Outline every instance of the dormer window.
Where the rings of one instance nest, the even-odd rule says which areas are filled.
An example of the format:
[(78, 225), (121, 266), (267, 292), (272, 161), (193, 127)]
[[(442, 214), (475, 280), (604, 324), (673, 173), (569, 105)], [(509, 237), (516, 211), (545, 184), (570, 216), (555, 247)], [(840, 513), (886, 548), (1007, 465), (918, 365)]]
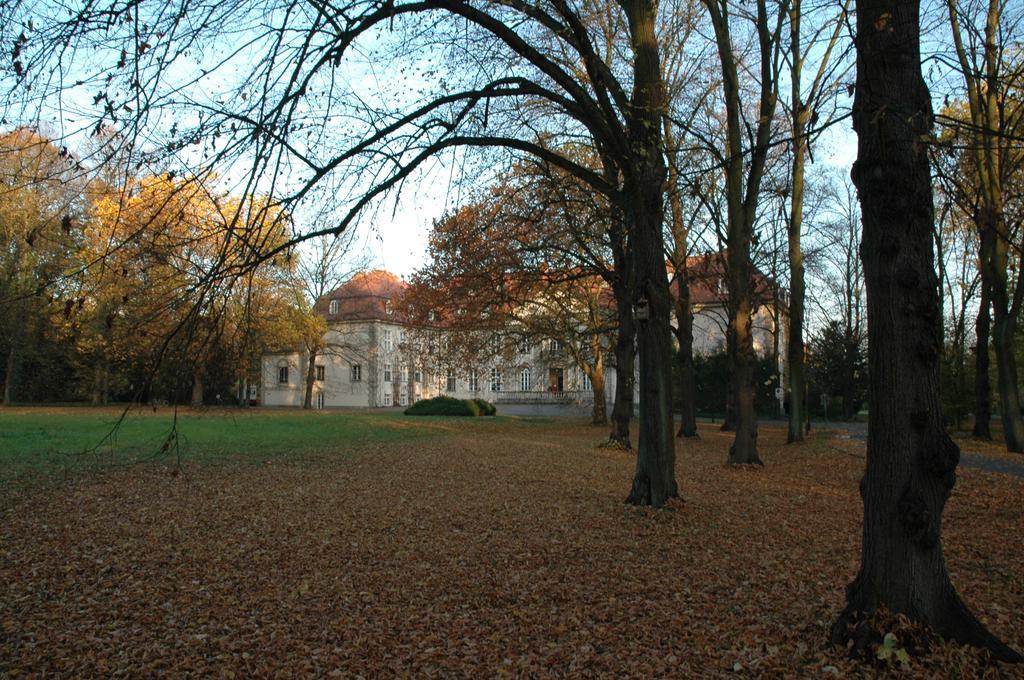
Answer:
[(393, 308), (390, 300), (389, 299), (384, 301), (384, 306), (385, 312), (388, 316), (393, 314)]
[(340, 307), (340, 302), (336, 299), (332, 299), (329, 304), (329, 315), (338, 315)]
[(428, 321), (433, 322), (436, 320), (436, 315), (435, 311), (431, 310), (428, 313)]

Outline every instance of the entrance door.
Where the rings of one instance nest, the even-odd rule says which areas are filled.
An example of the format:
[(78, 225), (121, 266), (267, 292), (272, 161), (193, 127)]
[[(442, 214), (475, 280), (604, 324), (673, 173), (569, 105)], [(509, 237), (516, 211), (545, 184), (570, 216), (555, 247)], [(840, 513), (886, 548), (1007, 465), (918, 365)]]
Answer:
[(323, 392), (316, 392), (316, 409), (323, 409), (325, 404), (325, 398)]
[(549, 375), (548, 388), (550, 392), (562, 392), (564, 389), (564, 372), (563, 368), (549, 368)]

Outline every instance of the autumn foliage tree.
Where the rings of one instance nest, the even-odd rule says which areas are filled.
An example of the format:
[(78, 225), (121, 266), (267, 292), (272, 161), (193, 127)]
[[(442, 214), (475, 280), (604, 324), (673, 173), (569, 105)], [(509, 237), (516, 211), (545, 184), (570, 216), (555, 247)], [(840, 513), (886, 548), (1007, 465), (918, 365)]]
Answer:
[(2, 353), (4, 382), (2, 403), (9, 404), (16, 398), (22, 364), (32, 352), (33, 338), (38, 339), (42, 327), (73, 311), (74, 302), (68, 296), (66, 275), (75, 270), (74, 248), (80, 237), (78, 225), (83, 211), (82, 185), (72, 157), (43, 136), (24, 127), (0, 135), (0, 288), (0, 349)]
[[(533, 346), (553, 339), (568, 352), (592, 384), (594, 424), (606, 424), (605, 359), (614, 346), (616, 311), (610, 287), (591, 269), (581, 266), (573, 238), (580, 238), (581, 230), (567, 230), (557, 214), (573, 208), (533, 202), (538, 195), (527, 187), (504, 185), (493, 188), (486, 196), (462, 208), (435, 224), (430, 241), (431, 263), (415, 275), (406, 302), (414, 311), (415, 319), (428, 333), (444, 333), (445, 361), (452, 363), (477, 362), (489, 354), (512, 355), (521, 344)], [(600, 223), (591, 225), (595, 239), (587, 244), (595, 258), (603, 253), (599, 240), (603, 232)]]
[[(11, 34), (15, 113), (19, 116), (61, 115), (49, 105), (63, 97), (93, 102), (89, 124), (115, 122), (150, 155), (177, 156), (236, 177), (247, 197), (258, 183), (273, 185), (276, 198), (292, 206), (330, 193), (338, 208), (334, 223), (299, 234), (298, 239), (339, 232), (441, 155), (486, 148), (492, 157), (531, 157), (570, 173), (615, 206), (627, 255), (628, 286), (621, 307), (646, 306), (650, 317), (638, 326), (640, 417), (637, 467), (629, 502), (659, 506), (678, 494), (670, 401), (670, 308), (662, 228), (666, 170), (661, 134), (666, 101), (658, 35), (660, 6), (651, 0), (625, 0), (597, 11), (556, 0), (536, 4), (496, 1), (477, 3), (446, 1), (322, 3), (298, 11), (289, 3), (272, 3), (257, 10), (242, 2), (214, 3), (183, 0), (159, 7), (119, 0), (106, 6), (90, 5), (73, 14), (16, 1), (5, 6), (0, 18)], [(366, 92), (359, 68), (393, 58), (415, 83)], [(585, 140), (598, 162), (587, 166), (557, 151), (568, 140)], [(611, 14), (621, 28), (621, 41), (608, 50), (601, 17)], [(225, 49), (225, 34), (243, 40), (246, 49)], [(265, 259), (294, 245), (294, 239), (260, 255)]]
[(78, 340), (84, 354), (95, 357), (96, 392), (102, 393), (111, 362), (136, 364), (153, 374), (160, 362), (174, 355), (188, 367), (191, 383), (190, 401), (195, 405), (203, 404), (205, 381), (215, 367), (239, 366), (238, 380), (243, 380), (255, 355), (266, 348), (266, 342), (254, 342), (253, 329), (262, 323), (252, 315), (257, 312), (276, 314), (265, 297), (287, 295), (287, 281), (281, 274), (289, 268), (284, 257), (248, 271), (244, 277), (217, 277), (217, 270), (272, 246), (283, 237), (279, 224), (263, 220), (263, 211), (247, 212), (248, 202), (215, 192), (200, 178), (176, 179), (164, 174), (130, 181), (127, 187), (111, 188), (95, 198), (80, 257), (86, 266), (82, 284)]

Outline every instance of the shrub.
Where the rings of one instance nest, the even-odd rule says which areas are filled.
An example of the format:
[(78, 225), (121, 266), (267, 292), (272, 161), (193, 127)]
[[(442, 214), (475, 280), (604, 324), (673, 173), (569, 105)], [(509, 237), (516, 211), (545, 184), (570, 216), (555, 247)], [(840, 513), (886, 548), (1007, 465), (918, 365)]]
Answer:
[(494, 416), (497, 410), (495, 404), (482, 399), (476, 398), (472, 400), (477, 406), (480, 412), (480, 415), (487, 416)]
[(431, 415), (454, 416), (481, 416), (481, 408), (472, 400), (461, 400), (446, 396), (440, 396), (433, 398), (419, 401), (409, 407), (403, 412), (407, 415)]

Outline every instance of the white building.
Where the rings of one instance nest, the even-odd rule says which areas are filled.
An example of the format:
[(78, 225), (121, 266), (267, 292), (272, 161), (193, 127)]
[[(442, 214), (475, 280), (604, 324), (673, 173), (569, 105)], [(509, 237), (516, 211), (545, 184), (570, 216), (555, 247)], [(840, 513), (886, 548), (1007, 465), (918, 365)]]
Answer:
[[(401, 302), (406, 283), (387, 271), (362, 272), (321, 300), (313, 308), (328, 321), (323, 352), (316, 357), (316, 379), (313, 390), (314, 407), (403, 407), (418, 400), (444, 394), (459, 398), (482, 398), (496, 403), (592, 402), (591, 385), (584, 371), (555, 339), (537, 341), (516, 336), (513, 329), (490, 334), (473, 360), (459, 359), (448, 353), (446, 331), (415, 328)], [(710, 354), (725, 348), (725, 297), (720, 274), (694, 260), (690, 287), (694, 313), (694, 353)], [(264, 354), (262, 365), (262, 404), (268, 406), (302, 406), (305, 390), (309, 356), (299, 350)], [(772, 348), (775, 328), (770, 311), (763, 305), (754, 317), (754, 350), (766, 355)], [(605, 367), (606, 397), (610, 404), (615, 394), (615, 366)]]

